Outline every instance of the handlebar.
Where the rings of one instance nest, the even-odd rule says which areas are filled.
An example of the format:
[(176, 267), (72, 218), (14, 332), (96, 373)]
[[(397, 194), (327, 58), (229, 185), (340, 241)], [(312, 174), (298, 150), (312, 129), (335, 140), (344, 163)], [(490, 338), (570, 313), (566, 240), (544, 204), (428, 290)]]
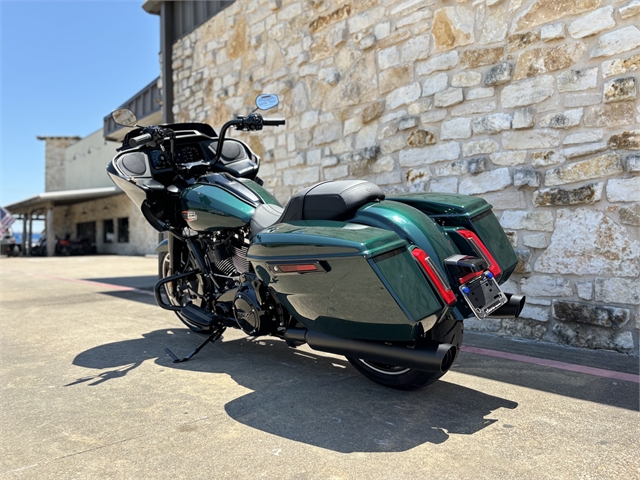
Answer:
[(285, 125), (286, 123), (285, 119), (263, 119), (263, 125), (266, 126), (274, 126)]
[[(219, 162), (222, 151), (222, 147), (227, 129), (234, 125), (238, 130), (253, 131), (261, 130), (263, 126), (278, 126), (287, 124), (285, 119), (264, 119), (259, 113), (252, 113), (245, 117), (239, 117), (226, 123), (222, 128), (218, 140), (218, 146), (216, 149), (216, 154), (215, 163)], [(170, 129), (157, 126), (144, 127), (144, 133), (129, 140), (129, 145), (133, 148), (155, 142), (164, 150), (162, 145), (167, 138), (171, 141), (171, 145), (170, 149), (171, 155), (171, 160), (174, 170), (178, 171), (173, 158), (175, 136), (174, 132)]]
[(236, 130), (247, 131), (255, 131), (262, 130), (263, 126), (274, 126), (285, 125), (285, 119), (265, 119), (258, 113), (252, 113), (245, 117), (241, 116), (224, 124), (220, 132), (218, 142), (218, 147), (216, 151), (216, 156), (215, 163), (219, 162), (221, 157), (222, 147), (228, 128), (235, 126)]
[(173, 138), (173, 131), (169, 129), (164, 128), (157, 126), (149, 126), (144, 128), (143, 133), (141, 135), (134, 137), (129, 140), (129, 145), (134, 148), (138, 146), (149, 144), (154, 142), (161, 145), (167, 138)]
[(129, 144), (132, 147), (137, 147), (137, 146), (146, 144), (153, 140), (153, 136), (150, 133), (146, 133), (130, 139)]

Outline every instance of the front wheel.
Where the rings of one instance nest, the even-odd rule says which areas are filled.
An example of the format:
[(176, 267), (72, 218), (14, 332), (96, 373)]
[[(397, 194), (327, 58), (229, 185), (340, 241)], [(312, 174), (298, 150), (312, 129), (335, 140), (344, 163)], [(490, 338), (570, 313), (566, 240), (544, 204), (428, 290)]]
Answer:
[[(202, 294), (202, 288), (197, 279), (191, 278), (186, 278), (176, 281), (175, 289), (175, 295), (170, 292), (170, 289), (165, 288), (165, 293), (170, 304), (174, 306), (185, 306), (190, 302), (200, 307), (204, 307), (203, 303), (198, 294)], [(159, 255), (159, 275), (161, 279), (170, 276), (174, 274), (171, 270), (170, 253), (164, 252)], [(196, 333), (209, 334), (213, 331), (213, 327), (203, 327), (191, 322), (185, 317), (178, 312), (175, 312), (179, 319), (191, 330)], [(182, 273), (194, 268), (189, 264), (180, 266), (175, 274)]]
[[(447, 318), (440, 324), (434, 327), (430, 333), (431, 340), (440, 343), (448, 343), (455, 346), (442, 361), (442, 371), (432, 372), (427, 372), (405, 367), (395, 366), (353, 357), (347, 357), (348, 361), (362, 374), (369, 379), (381, 385), (391, 388), (403, 390), (413, 390), (425, 387), (435, 382), (447, 372), (454, 362), (461, 347), (463, 332), (462, 321), (457, 321), (452, 318)], [(420, 348), (419, 344), (414, 348)]]

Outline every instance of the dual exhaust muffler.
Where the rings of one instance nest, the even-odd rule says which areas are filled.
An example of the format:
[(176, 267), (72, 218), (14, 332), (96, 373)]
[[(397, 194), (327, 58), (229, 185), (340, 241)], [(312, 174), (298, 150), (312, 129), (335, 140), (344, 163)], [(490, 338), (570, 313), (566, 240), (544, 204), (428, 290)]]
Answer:
[(315, 331), (299, 328), (293, 328), (287, 330), (283, 336), (290, 346), (307, 343), (311, 348), (315, 350), (373, 361), (391, 365), (417, 369), (422, 371), (447, 372), (456, 356), (456, 347), (452, 345), (435, 343), (420, 349), (361, 340), (341, 338)]
[[(457, 347), (447, 343), (438, 343), (434, 342), (420, 348), (413, 348), (370, 341), (342, 338), (315, 331), (302, 328), (290, 328), (284, 334), (284, 338), (291, 347), (306, 343), (315, 350), (387, 364), (430, 372), (447, 372), (457, 355)], [(526, 296), (507, 294), (508, 302), (486, 318), (518, 318), (526, 302)]]
[(513, 319), (518, 318), (524, 307), (526, 302), (526, 296), (522, 295), (516, 295), (505, 293), (509, 301), (487, 316), (486, 318), (503, 319)]

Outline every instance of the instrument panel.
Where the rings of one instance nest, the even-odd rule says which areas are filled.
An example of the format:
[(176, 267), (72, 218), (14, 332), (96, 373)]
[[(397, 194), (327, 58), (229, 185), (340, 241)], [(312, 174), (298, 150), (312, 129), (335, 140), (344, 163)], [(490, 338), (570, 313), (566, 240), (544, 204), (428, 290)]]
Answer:
[[(201, 147), (198, 143), (176, 145), (175, 150), (175, 159), (177, 164), (184, 164), (207, 160), (207, 159)], [(151, 163), (154, 170), (165, 170), (171, 168), (169, 151), (164, 152), (159, 149), (154, 149), (149, 151), (149, 155), (151, 159)]]
[(159, 149), (154, 149), (149, 151), (149, 155), (151, 159), (151, 163), (154, 170), (162, 170), (171, 168), (171, 166), (168, 152), (163, 152)]
[(191, 163), (199, 161), (205, 160), (205, 157), (200, 145), (196, 143), (192, 144), (189, 144), (178, 146), (176, 150), (176, 163), (180, 164)]

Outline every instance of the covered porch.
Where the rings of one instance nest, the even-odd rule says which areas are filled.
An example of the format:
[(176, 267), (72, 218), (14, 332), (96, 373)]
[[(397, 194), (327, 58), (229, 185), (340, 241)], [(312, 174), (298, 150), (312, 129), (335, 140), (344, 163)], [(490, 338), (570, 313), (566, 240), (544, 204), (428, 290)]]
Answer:
[[(17, 220), (22, 220), (22, 242), (21, 255), (31, 255), (31, 249), (33, 234), (33, 222), (39, 220), (45, 222), (45, 231), (48, 238), (55, 239), (60, 232), (56, 232), (54, 221), (54, 212), (56, 207), (67, 206), (89, 201), (121, 194), (121, 190), (114, 186), (97, 188), (74, 190), (68, 190), (42, 193), (24, 200), (5, 206)], [(55, 252), (55, 242), (47, 241), (46, 256), (53, 256)]]

